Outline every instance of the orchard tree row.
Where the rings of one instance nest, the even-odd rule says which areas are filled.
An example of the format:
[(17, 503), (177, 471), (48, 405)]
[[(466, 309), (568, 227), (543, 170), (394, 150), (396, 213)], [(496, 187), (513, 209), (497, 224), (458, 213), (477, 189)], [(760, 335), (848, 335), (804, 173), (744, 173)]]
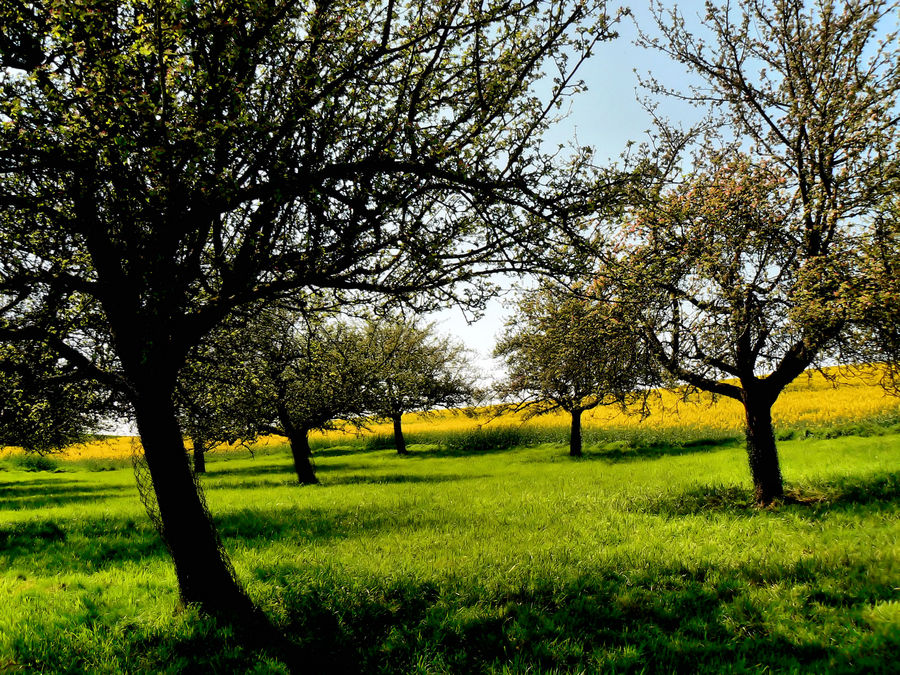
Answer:
[[(696, 87), (682, 92), (651, 76), (644, 82), (656, 126), (645, 146), (631, 146), (618, 165), (596, 167), (590, 147), (549, 151), (543, 137), (582, 86), (576, 72), (600, 42), (613, 39), (616, 21), (601, 1), (420, 2), (103, 0), (69, 2), (12, 0), (0, 8), (0, 374), (20, 392), (0, 401), (0, 416), (22, 420), (36, 447), (61, 441), (65, 418), (88, 424), (112, 404), (136, 420), (153, 494), (147, 505), (173, 558), (181, 597), (263, 643), (278, 634), (235, 577), (188, 460), (183, 439), (192, 415), (232, 405), (206, 383), (241, 377), (244, 360), (215, 358), (257, 331), (233, 335), (235, 317), (267, 314), (275, 306), (297, 306), (313, 331), (271, 315), (275, 332), (248, 351), (262, 394), (240, 400), (264, 403), (265, 425), (286, 434), (303, 455), (303, 429), (325, 424), (313, 405), (290, 403), (297, 417), (278, 415), (278, 405), (318, 379), (304, 373), (318, 357), (354, 337), (329, 322), (328, 313), (365, 304), (400, 303), (420, 312), (455, 304), (478, 310), (492, 293), (491, 274), (529, 274), (553, 281), (522, 309), (551, 339), (549, 352), (513, 328), (498, 347), (520, 392), (533, 390), (573, 415), (573, 451), (577, 418), (590, 402), (624, 402), (658, 377), (739, 400), (746, 410), (748, 459), (757, 500), (764, 505), (784, 495), (770, 411), (781, 390), (806, 369), (823, 363), (882, 362), (895, 372), (900, 320), (900, 133), (900, 59), (894, 25), (899, 4), (890, 0), (740, 0), (706, 4), (696, 29), (679, 13), (651, 2), (654, 26), (643, 26), (640, 43), (669, 56), (695, 76)], [(589, 362), (603, 389), (592, 393), (576, 376), (564, 388), (519, 357), (529, 349), (539, 366), (556, 354), (570, 364)], [(684, 130), (652, 106), (670, 95), (692, 102), (707, 113), (701, 124)], [(277, 377), (266, 376), (267, 360), (306, 352)], [(220, 431), (201, 421), (194, 438), (202, 449)], [(589, 353), (569, 339), (577, 327), (593, 336)]]
[(220, 443), (251, 442), (261, 434), (275, 434), (288, 438), (300, 484), (318, 483), (311, 461), (309, 433), (352, 426), (360, 429), (373, 420), (386, 419), (392, 422), (397, 454), (408, 454), (402, 428), (402, 415), (412, 412), (427, 412), (439, 407), (455, 408), (473, 403), (477, 400), (476, 375), (461, 344), (436, 334), (432, 326), (398, 316), (372, 318), (360, 323), (319, 316), (306, 318), (286, 309), (263, 308), (249, 316), (235, 316), (213, 331), (192, 354), (179, 379), (177, 397), (181, 427), (192, 442), (195, 473), (205, 472), (204, 453)]

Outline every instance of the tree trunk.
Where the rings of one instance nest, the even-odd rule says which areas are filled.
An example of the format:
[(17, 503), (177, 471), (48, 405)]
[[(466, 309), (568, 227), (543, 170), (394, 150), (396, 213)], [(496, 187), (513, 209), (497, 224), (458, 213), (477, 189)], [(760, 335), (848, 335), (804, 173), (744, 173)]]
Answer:
[(192, 439), (193, 450), (192, 454), (193, 458), (193, 469), (195, 474), (202, 474), (206, 472), (205, 453), (206, 450), (205, 441), (198, 439)]
[(182, 602), (198, 605), (203, 612), (231, 622), (247, 625), (256, 619), (264, 621), (263, 615), (252, 603), (235, 578), (234, 572), (193, 476), (173, 406), (167, 392), (158, 389), (150, 392), (139, 392), (134, 402), (136, 421), (155, 493), (161, 533), (173, 559)]
[(569, 455), (572, 457), (583, 457), (582, 446), (581, 418), (583, 410), (576, 409), (571, 412), (571, 421), (570, 444)]
[(403, 434), (401, 422), (401, 415), (396, 415), (392, 417), (393, 424), (394, 438), (395, 446), (399, 455), (409, 455)]
[(783, 484), (771, 415), (771, 403), (767, 400), (756, 400), (751, 397), (745, 397), (744, 401), (746, 420), (746, 443), (751, 474), (754, 485), (755, 500), (761, 505), (767, 505), (776, 499), (783, 497)]
[(311, 462), (311, 450), (308, 439), (308, 431), (304, 429), (292, 430), (288, 437), (293, 457), (296, 474), (301, 485), (310, 485), (319, 483)]

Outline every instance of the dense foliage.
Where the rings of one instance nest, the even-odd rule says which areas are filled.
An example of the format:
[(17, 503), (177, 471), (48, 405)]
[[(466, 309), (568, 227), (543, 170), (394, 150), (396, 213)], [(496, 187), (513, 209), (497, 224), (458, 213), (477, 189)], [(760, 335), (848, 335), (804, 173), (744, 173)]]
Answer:
[(636, 308), (607, 293), (596, 283), (586, 295), (573, 295), (572, 290), (546, 284), (521, 298), (495, 348), (494, 355), (503, 358), (506, 368), (506, 379), (499, 383), (497, 390), (501, 397), (517, 399), (516, 409), (526, 411), (526, 417), (562, 409), (571, 415), (570, 456), (582, 455), (581, 414), (600, 405), (618, 405), (622, 408), (645, 400), (650, 388), (657, 380), (639, 332), (635, 330)]
[(365, 331), (367, 365), (374, 378), (366, 397), (366, 407), (371, 415), (392, 420), (395, 446), (399, 454), (407, 454), (402, 428), (402, 415), (412, 412), (427, 412), (438, 407), (457, 408), (474, 403), (479, 394), (476, 384), (476, 377), (464, 346), (450, 337), (438, 335), (433, 326), (399, 316), (369, 319)]
[(69, 445), (83, 440), (98, 428), (102, 421), (115, 413), (116, 409), (109, 393), (95, 383), (81, 379), (69, 369), (62, 367), (53, 353), (41, 344), (14, 345), (0, 344), (0, 446), (18, 446), (30, 451), (44, 453), (60, 450)]

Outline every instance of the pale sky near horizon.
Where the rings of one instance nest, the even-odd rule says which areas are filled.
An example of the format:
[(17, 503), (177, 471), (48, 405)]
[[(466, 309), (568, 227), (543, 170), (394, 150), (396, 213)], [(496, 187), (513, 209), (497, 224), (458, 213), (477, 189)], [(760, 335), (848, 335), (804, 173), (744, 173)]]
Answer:
[[(617, 27), (618, 38), (600, 44), (591, 59), (581, 67), (580, 76), (588, 90), (571, 99), (570, 115), (545, 138), (549, 147), (568, 143), (576, 136), (579, 145), (594, 146), (596, 153), (595, 158), (598, 163), (615, 161), (625, 149), (629, 140), (639, 143), (645, 140), (652, 123), (651, 117), (638, 101), (638, 75), (644, 77), (651, 72), (659, 80), (670, 86), (686, 88), (689, 78), (683, 66), (668, 59), (665, 55), (638, 47), (633, 43), (637, 35), (635, 22), (648, 33), (655, 27), (647, 9), (647, 0), (632, 5), (633, 19), (625, 16)], [(501, 365), (490, 358), (496, 339), (512, 312), (508, 300), (494, 299), (488, 305), (483, 318), (472, 324), (467, 324), (462, 310), (454, 308), (436, 313), (427, 318), (436, 322), (439, 331), (458, 337), (475, 353), (477, 366), (489, 379), (500, 374)], [(692, 122), (699, 114), (685, 104), (672, 101), (660, 101), (660, 108), (675, 122)], [(703, 7), (703, 2), (679, 2), (679, 9), (689, 24), (694, 24)]]

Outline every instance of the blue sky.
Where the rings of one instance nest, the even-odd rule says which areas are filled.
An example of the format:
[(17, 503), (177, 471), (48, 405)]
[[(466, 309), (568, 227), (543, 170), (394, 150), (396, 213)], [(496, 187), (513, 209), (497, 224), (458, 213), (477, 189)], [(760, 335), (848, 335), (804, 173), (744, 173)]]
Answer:
[[(657, 52), (643, 49), (633, 44), (637, 34), (634, 21), (626, 16), (618, 26), (619, 37), (599, 45), (592, 57), (579, 72), (589, 90), (572, 99), (569, 116), (545, 138), (551, 146), (568, 143), (576, 135), (579, 144), (594, 146), (598, 162), (615, 160), (625, 148), (628, 141), (640, 142), (646, 139), (646, 132), (652, 125), (651, 118), (638, 101), (638, 75), (645, 76), (650, 72), (659, 80), (674, 88), (686, 88), (690, 81), (683, 67)], [(510, 312), (501, 298), (489, 303), (483, 318), (468, 326), (460, 309), (447, 310), (429, 317), (436, 322), (440, 331), (457, 336), (476, 354), (479, 367), (489, 375), (499, 367), (488, 358)], [(660, 109), (674, 122), (691, 122), (698, 117), (697, 111), (685, 104), (672, 101), (660, 101)], [(703, 7), (702, 2), (681, 2), (680, 9), (690, 25)], [(645, 6), (632, 8), (635, 19), (642, 28), (649, 31), (654, 25)]]

